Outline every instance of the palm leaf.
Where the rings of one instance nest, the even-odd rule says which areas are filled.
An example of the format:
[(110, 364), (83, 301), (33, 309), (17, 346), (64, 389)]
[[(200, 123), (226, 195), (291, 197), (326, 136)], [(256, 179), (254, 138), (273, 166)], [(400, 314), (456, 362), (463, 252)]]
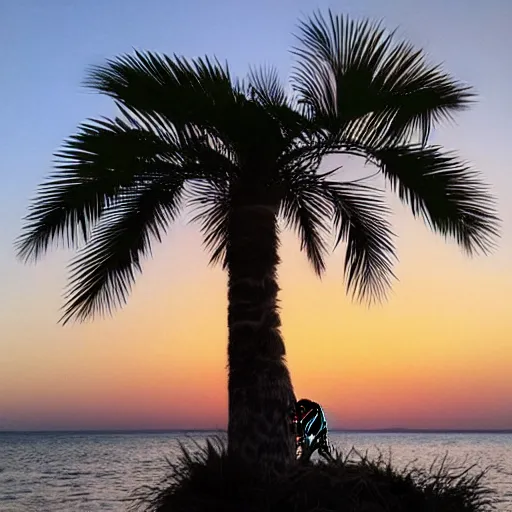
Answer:
[(371, 153), (393, 188), (398, 194), (401, 200), (408, 204), (415, 216), (421, 216), (433, 230), (455, 239), (469, 254), (480, 251), (486, 253), (493, 248), (495, 239), (499, 236), (499, 222), (494, 206), (494, 201), (486, 186), (481, 182), (479, 175), (466, 164), (462, 162), (451, 152), (445, 152), (439, 147), (404, 146), (397, 148), (385, 148)]
[(70, 137), (66, 142), (63, 149), (57, 153), (57, 172), (53, 173), (48, 180), (39, 187), (39, 194), (32, 203), (24, 231), (16, 243), (17, 253), (23, 260), (38, 259), (52, 243), (62, 241), (68, 246), (76, 246), (79, 241), (87, 239), (91, 228), (98, 219), (104, 209), (111, 205), (120, 190), (135, 185), (139, 180), (148, 179), (162, 171), (155, 168), (155, 162), (171, 159), (174, 148), (151, 133), (133, 127), (118, 119), (111, 121), (96, 120), (82, 125), (77, 135)]
[(287, 104), (288, 98), (281, 82), (276, 68), (272, 67), (251, 68), (248, 79), (248, 91), (250, 96), (258, 101), (263, 105), (268, 106), (282, 106)]
[(329, 221), (332, 216), (332, 205), (325, 197), (322, 189), (319, 185), (320, 176), (297, 172), (282, 181), (283, 196), (281, 200), (280, 214), (288, 225), (298, 233), (301, 243), (301, 250), (304, 250), (317, 275), (321, 275), (325, 271), (326, 236), (329, 231)]
[(156, 180), (147, 186), (127, 192), (118, 198), (116, 205), (102, 213), (99, 225), (86, 245), (77, 255), (70, 266), (71, 273), (63, 315), (60, 321), (65, 324), (72, 319), (83, 320), (96, 314), (110, 313), (114, 308), (125, 303), (137, 273), (141, 273), (141, 259), (150, 255), (152, 239), (160, 241), (168, 226), (176, 217), (179, 211), (183, 188), (183, 180), (170, 178), (163, 180)]
[(110, 60), (105, 65), (93, 67), (86, 81), (86, 85), (111, 97), (141, 122), (167, 130), (182, 130), (192, 126), (215, 133), (229, 145), (229, 141), (236, 138), (242, 120), (238, 108), (240, 103), (244, 104), (245, 98), (239, 86), (231, 80), (228, 68), (217, 61), (206, 58), (202, 59), (188, 60), (174, 56), (174, 58), (150, 52), (136, 52), (132, 55), (126, 55)]
[(416, 133), (425, 144), (433, 125), (445, 119), (451, 119), (454, 113), (466, 108), (473, 96), (468, 87), (456, 81), (438, 67), (429, 65), (423, 52), (404, 42), (394, 43), (394, 33), (388, 33), (377, 23), (351, 20), (345, 17), (334, 15), (330, 11), (327, 18), (318, 13), (301, 23), (298, 38), (299, 44), (292, 52), (299, 58), (292, 77), (293, 87), (307, 111), (323, 127), (339, 138), (352, 139), (374, 145), (406, 140)]
[(385, 204), (382, 196), (377, 189), (359, 183), (349, 182), (342, 183), (328, 180), (324, 180), (322, 184), (324, 196), (331, 201), (334, 212), (333, 220), (336, 233), (336, 246), (341, 242), (346, 242), (345, 269), (347, 289), (359, 300), (366, 300), (370, 302), (383, 299), (391, 285), (391, 280), (395, 277), (392, 269), (393, 263), (396, 258), (391, 227), (387, 219), (389, 211)]
[(191, 191), (193, 195), (190, 203), (194, 208), (196, 213), (192, 221), (201, 223), (201, 228), (204, 238), (204, 244), (211, 254), (210, 263), (214, 265), (220, 263), (225, 270), (227, 265), (226, 252), (229, 235), (229, 216), (231, 212), (229, 189), (229, 180), (203, 180), (192, 183)]
[(309, 120), (296, 110), (293, 99), (288, 96), (279, 78), (277, 70), (272, 67), (253, 68), (249, 74), (248, 80), (247, 95), (255, 102), (262, 106), (266, 115), (274, 120), (274, 125), (277, 125), (280, 132), (279, 137), (284, 139), (281, 147), (281, 151), (295, 142), (295, 139), (303, 137), (304, 133), (308, 128), (311, 129)]

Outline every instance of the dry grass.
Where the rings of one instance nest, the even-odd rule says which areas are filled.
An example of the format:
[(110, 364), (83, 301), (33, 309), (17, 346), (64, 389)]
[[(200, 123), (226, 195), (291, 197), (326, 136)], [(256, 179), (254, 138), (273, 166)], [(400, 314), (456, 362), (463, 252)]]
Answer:
[(141, 488), (134, 495), (131, 509), (147, 512), (356, 512), (484, 512), (495, 510), (495, 495), (484, 483), (485, 471), (475, 473), (471, 466), (464, 469), (448, 466), (444, 458), (428, 470), (416, 469), (410, 466), (402, 470), (393, 469), (389, 460), (381, 456), (373, 460), (354, 451), (344, 456), (338, 453), (331, 462), (319, 461), (295, 465), (279, 476), (271, 479), (258, 478), (242, 468), (232, 466), (226, 455), (225, 445), (219, 438), (207, 442), (207, 447), (191, 452), (182, 447), (182, 455), (176, 464), (169, 461), (171, 472), (158, 486)]

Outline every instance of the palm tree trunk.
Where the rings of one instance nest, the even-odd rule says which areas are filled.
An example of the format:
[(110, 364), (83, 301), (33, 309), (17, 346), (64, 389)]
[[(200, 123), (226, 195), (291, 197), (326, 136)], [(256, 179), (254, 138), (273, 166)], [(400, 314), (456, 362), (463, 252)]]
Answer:
[(279, 262), (278, 243), (277, 207), (270, 204), (244, 204), (233, 207), (229, 225), (229, 234), (227, 252), (228, 278), (228, 320), (229, 334), (228, 353), (229, 375), (228, 389), (229, 395), (228, 450), (229, 458), (235, 458), (257, 470), (273, 471), (281, 469), (295, 459), (295, 437), (290, 418), (295, 406), (295, 398), (289, 373), (285, 363), (285, 349), (281, 334), (277, 295), (279, 290), (276, 278), (277, 266)]

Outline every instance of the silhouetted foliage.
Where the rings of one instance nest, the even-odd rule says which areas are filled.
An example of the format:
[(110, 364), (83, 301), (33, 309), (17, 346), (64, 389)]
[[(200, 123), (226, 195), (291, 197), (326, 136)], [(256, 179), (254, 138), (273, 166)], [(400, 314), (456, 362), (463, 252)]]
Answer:
[(182, 455), (177, 463), (170, 463), (171, 473), (156, 487), (145, 487), (138, 490), (133, 498), (132, 509), (147, 512), (384, 512), (484, 512), (495, 510), (496, 499), (494, 493), (485, 485), (485, 471), (477, 471), (471, 466), (465, 469), (448, 466), (444, 460), (428, 469), (417, 469), (409, 466), (401, 470), (394, 469), (389, 461), (380, 456), (373, 460), (353, 450), (343, 457), (339, 452), (331, 462), (321, 460), (290, 466), (287, 471), (272, 479), (256, 479), (253, 473), (239, 466), (234, 467), (228, 458), (223, 441), (216, 439), (208, 441), (206, 447), (192, 452), (182, 447)]
[(243, 190), (264, 189), (257, 201), (274, 204), (285, 223), (297, 231), (303, 249), (317, 274), (324, 272), (328, 233), (346, 244), (345, 268), (347, 288), (360, 299), (382, 299), (391, 283), (396, 250), (382, 191), (357, 181), (335, 180), (332, 172), (319, 172), (324, 156), (340, 154), (355, 156), (373, 164), (415, 216), (422, 217), (432, 230), (454, 239), (467, 253), (490, 251), (499, 232), (493, 199), (477, 173), (453, 153), (427, 143), (432, 128), (470, 106), (474, 96), (470, 88), (428, 62), (425, 53), (400, 40), (376, 23), (356, 21), (330, 13), (325, 17), (318, 13), (300, 23), (289, 95), (273, 68), (253, 69), (245, 82), (232, 78), (228, 67), (208, 57), (191, 60), (139, 51), (113, 59), (90, 70), (86, 85), (116, 101), (120, 117), (85, 122), (57, 154), (57, 169), (40, 188), (38, 197), (32, 202), (22, 236), (17, 241), (18, 256), (24, 260), (37, 260), (56, 242), (79, 250), (73, 261), (62, 321), (84, 320), (96, 314), (104, 314), (125, 303), (144, 259), (150, 255), (152, 242), (160, 240), (185, 205), (194, 206), (213, 262), (225, 263), (229, 220), (235, 194), (243, 201)]

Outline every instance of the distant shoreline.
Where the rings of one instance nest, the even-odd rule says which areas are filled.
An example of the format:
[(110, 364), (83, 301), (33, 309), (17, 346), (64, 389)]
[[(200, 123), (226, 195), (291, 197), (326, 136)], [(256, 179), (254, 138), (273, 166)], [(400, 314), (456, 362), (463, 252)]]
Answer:
[[(198, 433), (223, 434), (227, 432), (222, 429), (86, 429), (82, 430), (76, 429), (72, 430), (66, 429), (42, 430), (15, 430), (9, 429), (2, 430), (0, 427), (0, 435), (11, 434), (84, 434), (88, 435), (115, 434), (177, 434)], [(358, 434), (512, 434), (512, 429), (418, 429), (396, 428), (370, 429), (344, 429), (334, 428), (329, 431), (335, 433)]]

